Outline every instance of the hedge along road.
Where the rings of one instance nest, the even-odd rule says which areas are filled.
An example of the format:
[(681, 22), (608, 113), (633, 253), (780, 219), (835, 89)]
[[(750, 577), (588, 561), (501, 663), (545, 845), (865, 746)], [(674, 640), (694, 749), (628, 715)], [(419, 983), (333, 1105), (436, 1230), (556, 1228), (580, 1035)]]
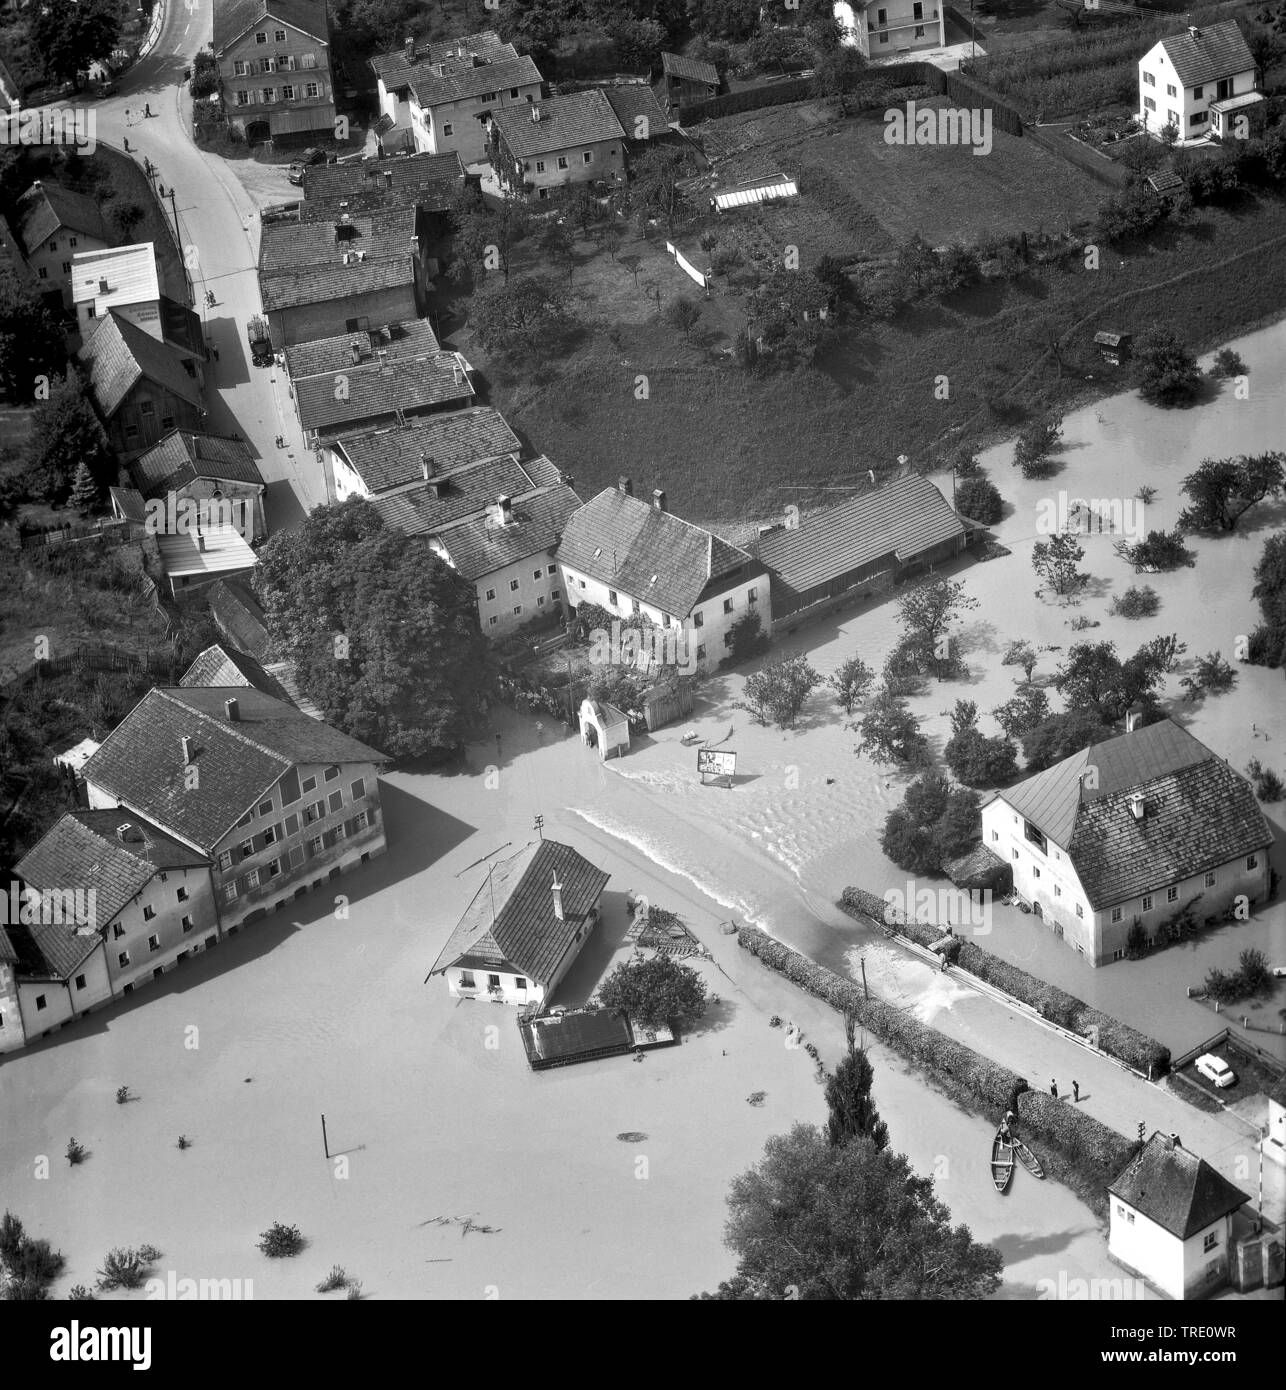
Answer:
[[(1258, 1162), (1253, 1132), (1235, 1114), (1202, 1112), (1171, 1091), (1166, 1082), (1149, 1083), (1106, 1054), (1091, 1050), (1024, 1008), (1008, 1007), (1000, 993), (984, 992), (968, 973), (954, 968), (944, 979), (936, 959), (932, 966), (879, 931), (841, 913), (829, 903), (815, 902), (804, 888), (812, 922), (798, 940), (774, 922), (771, 934), (844, 978), (862, 980), (854, 949), (865, 955), (872, 995), (913, 1010), (929, 1026), (1026, 1078), (1032, 1089), (1047, 1092), (1052, 1079), (1070, 1106), (1073, 1079), (1080, 1084), (1080, 1108), (1128, 1139), (1135, 1139), (1139, 1121), (1151, 1132), (1178, 1133), (1182, 1142), (1255, 1199)], [(1286, 1172), (1271, 1162), (1264, 1162), (1264, 1207), (1271, 1218), (1280, 1222), (1286, 1214)], [(848, 930), (825, 926), (841, 917)]]

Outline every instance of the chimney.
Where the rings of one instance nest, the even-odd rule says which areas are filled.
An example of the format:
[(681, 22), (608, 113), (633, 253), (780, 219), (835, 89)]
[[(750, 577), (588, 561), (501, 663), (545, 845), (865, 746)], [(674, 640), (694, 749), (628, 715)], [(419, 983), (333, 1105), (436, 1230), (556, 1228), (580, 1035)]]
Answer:
[(421, 453), (421, 466), (423, 479), (427, 481), (431, 478), (434, 470), (434, 460), (426, 451)]
[(99, 294), (106, 295), (109, 291), (109, 285), (106, 278), (100, 278), (99, 283)]
[(1137, 792), (1130, 795), (1129, 800), (1129, 807), (1132, 817), (1137, 821), (1142, 821), (1145, 816), (1145, 801), (1142, 794)]
[(356, 365), (360, 364), (362, 356), (362, 348), (359, 340), (355, 339), (350, 343), (350, 351), (352, 363)]
[(1129, 708), (1126, 714), (1126, 732), (1131, 733), (1142, 727), (1143, 707), (1137, 704)]
[(225, 711), (228, 722), (240, 722), (239, 705), (238, 699), (236, 697), (225, 700)]
[(350, 261), (350, 257), (348, 252), (344, 251), (342, 255), (342, 262), (346, 267)]
[(667, 511), (667, 502), (665, 490), (660, 489), (654, 489), (652, 495), (653, 507), (662, 513)]
[(555, 870), (551, 887), (555, 917), (562, 922), (565, 918), (562, 896), (562, 886), (559, 882)]
[(193, 742), (191, 736), (182, 736), (181, 741), (181, 748), (184, 766), (187, 767), (191, 765), (193, 761)]
[(622, 474), (618, 479), (618, 490), (625, 496), (633, 496), (633, 490), (631, 478)]
[(384, 179), (386, 188), (392, 188), (393, 184), (393, 171), (390, 169), (384, 171)]
[(413, 256), (418, 256), (420, 248), (418, 234), (412, 234), (411, 239), (411, 251)]
[(206, 549), (206, 539), (203, 533), (198, 532), (196, 537), (197, 541), (198, 549), (200, 553), (205, 553)]
[(405, 41), (404, 46), (405, 55), (408, 61), (414, 61), (415, 51), (415, 41), (413, 36), (408, 36)]
[(533, 102), (530, 107), (531, 119), (535, 124), (541, 122), (541, 109), (539, 103)]
[(377, 350), (377, 355), (381, 369), (386, 365), (387, 359), (387, 350), (382, 348)]
[(502, 526), (511, 525), (513, 521), (511, 497), (502, 494), (497, 498), (496, 507), (496, 515), (497, 523)]
[(1199, 40), (1202, 36), (1201, 31), (1196, 25), (1190, 25), (1188, 28), (1189, 35), (1194, 40)]
[(1180, 1136), (1174, 1132), (1170, 1132), (1168, 1136), (1172, 1148), (1181, 1148)]

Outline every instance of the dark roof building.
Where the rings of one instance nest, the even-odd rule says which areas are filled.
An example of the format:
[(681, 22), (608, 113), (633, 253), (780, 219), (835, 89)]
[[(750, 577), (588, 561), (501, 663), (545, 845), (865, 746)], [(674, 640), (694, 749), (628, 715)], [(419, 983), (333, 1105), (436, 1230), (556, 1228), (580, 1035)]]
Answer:
[(803, 517), (795, 528), (778, 527), (761, 535), (757, 543), (758, 556), (773, 574), (773, 610), (778, 620), (889, 573), (949, 559), (967, 545), (976, 528), (958, 515), (934, 485), (921, 477), (907, 477)]
[(266, 484), (246, 444), (242, 441), (193, 431), (173, 430), (128, 464), (128, 473), (135, 487), (145, 499), (174, 492), (199, 478), (208, 480), (234, 482), (261, 488)]
[(630, 83), (603, 88), (603, 92), (627, 138), (631, 140), (649, 140), (670, 134), (666, 116), (649, 85), (642, 83)]
[(409, 40), (402, 48), (374, 56), (370, 61), (371, 68), (390, 90), (405, 86), (422, 65), (447, 66), (454, 70), (472, 65), (475, 58), (483, 64), (495, 64), (517, 59), (519, 55), (513, 45), (502, 40), (496, 32), (488, 30), (447, 40), (440, 40), (422, 44)]
[[(374, 499), (374, 504), (389, 527), (410, 535), (434, 535), (467, 519), (481, 517), (501, 496), (520, 499), (540, 489), (558, 486), (563, 482), (560, 471), (544, 457), (520, 463), (515, 454), (488, 459), (457, 469), (453, 472)], [(522, 516), (524, 509), (517, 506), (516, 515)], [(529, 555), (544, 547), (536, 546)]]
[(589, 90), (548, 98), (530, 106), (501, 107), (493, 111), (491, 119), (513, 158), (519, 160), (538, 157), (606, 140), (623, 139), (626, 133), (602, 89)]
[(685, 82), (719, 85), (719, 78), (717, 67), (713, 63), (663, 51), (661, 55), (662, 71), (666, 77), (672, 77)]
[(276, 699), (292, 705), (295, 701), (276, 677), (268, 673), (258, 661), (242, 652), (216, 643), (202, 651), (179, 680), (179, 687), (228, 687), (239, 686), (252, 687)]
[(1251, 1200), (1200, 1157), (1181, 1146), (1177, 1136), (1154, 1132), (1139, 1153), (1109, 1187), (1108, 1192), (1179, 1239), (1187, 1240)]
[(443, 554), (464, 578), (477, 582), (531, 556), (552, 556), (569, 518), (580, 508), (580, 499), (570, 487), (560, 483), (491, 507), (483, 514), (445, 527), (437, 533), (437, 542)]
[(31, 254), (52, 235), (62, 230), (87, 236), (110, 245), (114, 240), (108, 230), (97, 202), (92, 197), (67, 188), (56, 181), (35, 181), (18, 199), (15, 223), (18, 236), (27, 255)]
[(416, 205), (428, 211), (446, 211), (464, 187), (465, 171), (457, 151), (438, 155), (426, 153), (341, 164), (316, 165), (305, 169), (303, 188), (306, 202), (324, 201), (329, 204), (375, 194), (394, 199), (401, 205)]
[(408, 207), (366, 215), (342, 214), (337, 222), (275, 222), (263, 226), (259, 258), (259, 278), (264, 311), (270, 313), (341, 299), (354, 302), (365, 296), (404, 286), (413, 292), (417, 283), (415, 260), (416, 213)]
[(1160, 42), (1184, 89), (1216, 82), (1221, 79), (1256, 70), (1255, 60), (1237, 22), (1231, 19), (1208, 26), (1191, 27), (1180, 34), (1164, 39)]
[[(239, 685), (231, 687), (153, 688), (109, 735), (85, 766), (83, 774), (93, 800), (111, 798), (194, 847), (210, 853), (245, 814), (289, 769), (300, 764), (385, 763), (384, 755), (348, 735), (254, 689)], [(198, 790), (190, 789), (189, 765), (199, 772)]]
[(452, 968), (499, 972), (522, 976), (547, 992), (556, 983), (585, 939), (610, 875), (597, 868), (571, 847), (552, 840), (541, 840), (493, 866), (433, 965), (429, 977)]
[(103, 418), (110, 419), (140, 382), (146, 379), (199, 409), (201, 404), (200, 389), (195, 379), (187, 374), (177, 353), (166, 344), (154, 338), (113, 311), (102, 321), (78, 354), (88, 369), (91, 392)]
[(350, 470), (367, 496), (390, 493), (485, 460), (522, 453), (521, 443), (498, 411), (486, 406), (416, 418), (401, 426), (340, 435), (330, 445), (343, 466)]
[(213, 45), (216, 53), (221, 52), (256, 26), (271, 18), (278, 19), (324, 43), (328, 41), (327, 10), (325, 0), (216, 0), (214, 7)]
[(264, 612), (248, 585), (240, 579), (222, 579), (211, 585), (207, 592), (211, 616), (220, 634), (232, 648), (250, 655), (261, 663), (271, 660), (271, 645)]
[[(441, 104), (481, 98), (486, 93), (541, 83), (541, 75), (532, 58), (526, 54), (475, 63), (467, 52), (463, 57), (444, 56), (440, 62), (418, 63), (407, 70), (402, 85), (408, 87), (421, 107), (430, 108)], [(384, 76), (386, 88), (390, 86), (388, 78)]]

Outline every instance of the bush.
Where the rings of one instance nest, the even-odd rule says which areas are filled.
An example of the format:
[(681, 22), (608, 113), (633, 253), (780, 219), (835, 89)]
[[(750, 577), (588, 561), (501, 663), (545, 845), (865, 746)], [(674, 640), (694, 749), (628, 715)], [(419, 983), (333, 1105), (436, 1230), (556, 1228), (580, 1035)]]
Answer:
[(101, 1290), (108, 1291), (120, 1288), (133, 1290), (141, 1286), (145, 1280), (149, 1263), (143, 1256), (143, 1252), (132, 1248), (112, 1248), (105, 1259), (103, 1269), (98, 1271), (97, 1287)]
[(270, 1258), (284, 1258), (296, 1256), (302, 1250), (305, 1241), (297, 1227), (275, 1222), (266, 1232), (262, 1233), (257, 1248)]
[(70, 1164), (74, 1166), (82, 1163), (87, 1155), (86, 1149), (73, 1136), (68, 1142), (65, 1153)]
[(1286, 785), (1274, 770), (1264, 768), (1258, 759), (1252, 759), (1247, 766), (1247, 773), (1254, 785), (1257, 798), (1263, 802), (1270, 803), (1280, 801), (1286, 793)]
[(1130, 586), (1120, 595), (1114, 598), (1111, 605), (1111, 612), (1116, 615), (1132, 618), (1152, 617), (1158, 612), (1160, 605), (1160, 597), (1153, 588), (1146, 586)]
[(1119, 541), (1114, 548), (1119, 556), (1137, 569), (1153, 569), (1165, 571), (1194, 566), (1196, 561), (1180, 531), (1176, 529), (1169, 532), (1151, 530), (1143, 540), (1132, 545), (1127, 541)]
[(1229, 663), (1223, 659), (1220, 652), (1216, 651), (1197, 658), (1193, 673), (1180, 681), (1180, 686), (1186, 691), (1184, 699), (1190, 702), (1203, 698), (1208, 693), (1221, 693), (1232, 689), (1237, 679), (1237, 673)]
[(1171, 330), (1151, 329), (1141, 335), (1135, 347), (1134, 362), (1136, 377), (1142, 398), (1150, 403), (1163, 406), (1175, 406), (1188, 404), (1195, 400), (1201, 389), (1201, 375), (1192, 352)]
[(719, 662), (719, 669), (729, 669), (761, 655), (769, 650), (771, 640), (763, 630), (758, 613), (749, 612), (735, 622), (728, 631), (732, 638), (728, 655)]
[(115, 1099), (117, 1104), (125, 1104), (131, 1099), (130, 1088), (127, 1086), (120, 1086), (115, 1093)]
[(734, 707), (749, 712), (757, 723), (767, 726), (769, 720), (781, 729), (793, 727), (808, 698), (823, 679), (802, 654), (797, 653), (787, 656), (778, 656), (767, 661), (760, 670), (747, 677), (743, 689), (744, 699), (737, 701)]
[(662, 954), (649, 959), (638, 957), (620, 965), (604, 981), (598, 992), (599, 1001), (605, 1009), (622, 1011), (631, 1019), (648, 1026), (658, 1024), (684, 1026), (703, 1016), (707, 1006), (705, 983), (696, 971), (667, 955)]
[(1147, 934), (1141, 921), (1136, 919), (1131, 925), (1127, 933), (1127, 943), (1126, 950), (1127, 958), (1131, 960), (1141, 959), (1148, 953)]
[(342, 1288), (347, 1288), (351, 1281), (342, 1266), (334, 1265), (322, 1281), (317, 1284), (316, 1293), (323, 1294)]
[(1218, 378), (1231, 378), (1246, 374), (1247, 370), (1245, 362), (1236, 351), (1229, 346), (1221, 349), (1216, 353), (1211, 370), (1211, 376)]
[(84, 1284), (77, 1284), (72, 1286), (67, 1295), (68, 1301), (95, 1301), (95, 1296)]
[(984, 477), (965, 477), (958, 485), (956, 493), (956, 510), (963, 516), (984, 525), (992, 525), (1000, 520), (1003, 512), (1003, 500), (996, 486)]
[(1223, 1004), (1231, 1004), (1248, 997), (1271, 994), (1274, 987), (1274, 979), (1266, 957), (1263, 952), (1249, 947), (1240, 953), (1238, 970), (1231, 972), (1224, 972), (1214, 968), (1207, 972), (1204, 987), (1207, 996)]

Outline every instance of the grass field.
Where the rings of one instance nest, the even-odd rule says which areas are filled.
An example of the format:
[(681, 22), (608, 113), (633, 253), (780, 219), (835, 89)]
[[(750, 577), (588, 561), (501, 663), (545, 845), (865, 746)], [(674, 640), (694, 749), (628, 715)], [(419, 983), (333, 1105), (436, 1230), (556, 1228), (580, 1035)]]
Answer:
[[(799, 108), (785, 106), (716, 122), (726, 146), (740, 151), (717, 163), (722, 183), (735, 184), (779, 170), (799, 176), (804, 194), (799, 207), (782, 210), (780, 236), (799, 245), (805, 261), (827, 252), (852, 256), (877, 254), (917, 232), (934, 246), (956, 241), (975, 242), (1000, 235), (1067, 228), (1091, 219), (1106, 190), (1087, 175), (1050, 155), (1031, 141), (994, 131), (992, 152), (977, 156), (967, 147), (891, 145), (885, 142), (881, 111), (829, 123), (801, 124)], [(917, 109), (951, 106), (947, 97), (917, 100)], [(730, 223), (742, 214), (725, 214)], [(835, 250), (847, 240), (847, 251)]]
[[(1285, 227), (1280, 200), (1232, 213), (1207, 210), (1145, 252), (1104, 256), (1100, 271), (1043, 271), (1011, 282), (989, 282), (946, 303), (921, 305), (891, 324), (859, 319), (819, 369), (783, 377), (745, 375), (720, 353), (745, 318), (740, 303), (720, 281), (708, 302), (655, 243), (627, 242), (619, 257), (640, 256), (638, 287), (624, 265), (582, 241), (570, 294), (589, 331), (570, 356), (514, 377), (494, 369), (466, 326), (456, 342), (479, 367), (486, 394), (528, 441), (574, 476), (584, 497), (630, 473), (637, 489), (667, 488), (673, 510), (694, 520), (726, 522), (776, 515), (786, 503), (825, 500), (829, 488), (846, 488), (869, 469), (890, 470), (901, 453), (924, 465), (963, 429), (980, 441), (1009, 428), (988, 405), (1010, 394), (1030, 412), (1068, 404), (1089, 394), (1121, 389), (1121, 377), (1106, 374), (1091, 346), (1093, 331), (1105, 325), (1136, 333), (1153, 322), (1172, 324), (1194, 349), (1206, 348), (1286, 311), (1286, 244), (1258, 250)], [(700, 301), (703, 315), (688, 341), (662, 321), (648, 282), (661, 291), (660, 312), (681, 293)], [(1064, 355), (1063, 376), (1044, 358), (1038, 335), (1046, 322), (1066, 333), (1083, 320)], [(523, 248), (515, 270), (533, 267), (536, 254)], [(947, 398), (934, 395), (937, 377), (947, 377)]]

